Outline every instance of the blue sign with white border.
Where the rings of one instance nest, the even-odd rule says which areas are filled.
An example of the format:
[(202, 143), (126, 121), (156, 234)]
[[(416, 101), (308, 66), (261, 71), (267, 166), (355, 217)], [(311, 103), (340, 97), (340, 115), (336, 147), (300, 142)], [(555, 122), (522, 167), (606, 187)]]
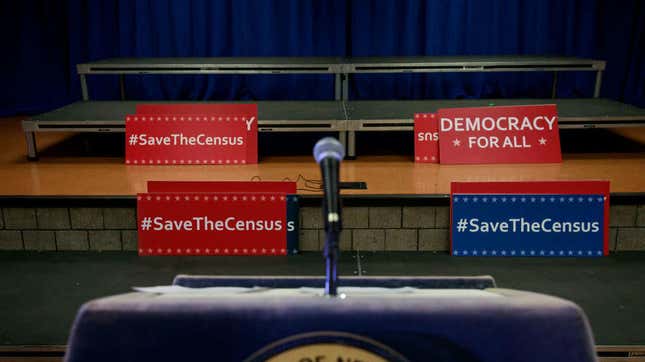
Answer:
[(605, 207), (606, 197), (600, 194), (465, 194), (453, 193), (452, 198), (452, 255), (460, 256), (574, 257), (595, 257), (604, 255)]

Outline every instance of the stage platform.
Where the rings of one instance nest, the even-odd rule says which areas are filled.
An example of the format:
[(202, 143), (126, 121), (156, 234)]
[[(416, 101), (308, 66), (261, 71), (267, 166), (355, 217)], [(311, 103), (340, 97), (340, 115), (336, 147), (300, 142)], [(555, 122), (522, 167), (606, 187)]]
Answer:
[[(311, 148), (305, 143), (297, 156), (262, 155), (259, 164), (239, 166), (125, 166), (123, 159), (123, 136), (116, 134), (96, 146), (88, 145), (85, 139), (72, 132), (45, 132), (39, 139), (41, 157), (39, 162), (27, 162), (24, 152), (24, 142), (19, 118), (0, 121), (0, 137), (5, 151), (0, 157), (0, 176), (4, 180), (0, 195), (43, 196), (61, 195), (92, 196), (131, 196), (144, 191), (147, 180), (225, 180), (238, 181), (261, 180), (269, 181), (298, 180), (299, 194), (320, 194), (306, 185), (305, 180), (320, 180), (319, 170), (309, 153)], [(367, 190), (344, 190), (343, 194), (366, 195), (447, 195), (451, 181), (571, 180), (582, 179), (611, 180), (611, 193), (641, 193), (645, 191), (645, 173), (641, 172), (645, 167), (645, 127), (613, 130), (580, 130), (570, 137), (562, 129), (564, 154), (562, 164), (464, 165), (414, 164), (411, 149), (407, 148), (408, 155), (380, 155), (364, 156), (343, 163), (341, 173), (343, 181), (363, 181), (367, 183)], [(589, 152), (572, 150), (568, 153), (566, 143), (571, 140), (591, 145)], [(270, 152), (272, 147), (285, 146), (264, 144), (261, 137), (260, 148)], [(383, 138), (375, 138), (364, 143), (383, 142)], [(86, 147), (91, 149), (90, 155), (83, 156)], [(409, 147), (413, 143), (410, 134)]]
[[(4, 180), (0, 192), (0, 203), (4, 216), (4, 227), (0, 224), (0, 249), (77, 251), (82, 250), (137, 250), (136, 194), (147, 191), (146, 182), (153, 180), (202, 181), (296, 181), (300, 200), (301, 214), (299, 251), (320, 250), (322, 243), (320, 171), (311, 154), (312, 146), (320, 136), (329, 133), (311, 132), (308, 140), (285, 133), (260, 134), (259, 144), (261, 157), (259, 164), (220, 166), (126, 166), (123, 158), (124, 134), (97, 135), (92, 133), (44, 132), (40, 140), (41, 156), (39, 163), (25, 160), (19, 118), (0, 122), (0, 139), (6, 150), (0, 157), (0, 177)], [(553, 164), (453, 165), (413, 163), (412, 136), (411, 131), (363, 132), (359, 139), (365, 155), (342, 163), (341, 180), (347, 182), (363, 182), (367, 188), (341, 190), (347, 218), (340, 244), (342, 250), (386, 251), (390, 250), (449, 251), (449, 195), (451, 181), (609, 180), (611, 193), (609, 251), (645, 250), (645, 136), (645, 127), (607, 129), (560, 129), (564, 162)]]
[[(258, 106), (258, 131), (262, 133), (285, 132), (296, 133), (293, 137), (301, 137), (302, 133), (321, 132), (336, 132), (343, 143), (346, 139), (348, 156), (356, 156), (356, 133), (365, 131), (380, 132), (413, 131), (413, 118), (415, 113), (435, 112), (439, 109), (444, 108), (542, 104), (557, 104), (560, 129), (577, 128), (610, 128), (637, 127), (645, 125), (645, 109), (608, 99), (592, 98), (589, 99), (496, 99), (397, 101), (263, 101), (255, 102)], [(182, 102), (126, 101), (80, 101), (49, 112), (31, 117), (23, 121), (23, 128), (27, 144), (27, 156), (31, 159), (37, 159), (37, 150), (36, 133), (47, 132), (91, 132), (108, 133), (125, 131), (125, 116), (135, 114), (136, 105), (142, 103), (187, 103)], [(203, 102), (207, 103), (237, 103), (235, 102)]]

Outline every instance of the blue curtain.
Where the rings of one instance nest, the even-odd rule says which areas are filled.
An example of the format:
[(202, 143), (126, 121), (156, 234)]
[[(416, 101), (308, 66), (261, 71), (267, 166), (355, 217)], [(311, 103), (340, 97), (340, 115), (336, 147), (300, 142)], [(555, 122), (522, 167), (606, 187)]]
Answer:
[[(185, 0), (104, 0), (84, 1), (23, 0), (0, 2), (0, 25), (4, 40), (3, 65), (0, 71), (0, 115), (34, 113), (48, 110), (80, 99), (80, 88), (75, 64), (110, 57), (238, 56), (354, 56), (519, 54), (554, 54), (605, 59), (609, 63), (603, 80), (602, 95), (645, 107), (645, 6), (641, 0), (398, 0), (309, 1), (301, 0)], [(127, 96), (132, 99), (246, 99), (332, 99), (334, 81), (326, 75), (255, 75), (247, 76), (126, 76)], [(350, 84), (350, 96), (355, 99), (476, 98), (483, 97), (546, 97), (550, 95), (552, 74), (473, 73), (436, 75), (355, 75)], [(559, 97), (591, 96), (595, 76), (589, 73), (560, 73)], [(118, 99), (118, 78), (111, 76), (88, 77), (92, 99)]]
[[(208, 0), (84, 0), (50, 1), (27, 0), (23, 1), (4, 1), (0, 6), (0, 25), (9, 42), (3, 60), (9, 64), (0, 70), (2, 82), (0, 115), (41, 112), (80, 99), (80, 85), (76, 69), (78, 63), (112, 57), (305, 56), (332, 56), (344, 53), (345, 45), (345, 2), (341, 0), (327, 1), (265, 1), (243, 0), (212, 1)], [(127, 97), (134, 99), (333, 99), (333, 78), (328, 75), (255, 75), (246, 76), (126, 76)], [(119, 99), (118, 78), (113, 76), (92, 76), (88, 78), (91, 99)]]
[[(622, 99), (641, 106), (645, 106), (645, 9), (643, 0), (623, 0), (617, 1), (595, 0), (440, 0), (432, 1), (354, 0), (350, 12), (350, 56), (424, 55), (564, 55), (607, 60), (608, 64), (604, 77), (601, 96)], [(363, 75), (354, 77), (351, 92), (352, 98), (479, 98), (508, 97), (550, 97), (553, 75), (546, 73), (482, 73), (454, 74), (388, 76)], [(590, 97), (594, 92), (595, 72), (561, 72), (558, 78), (558, 97)]]

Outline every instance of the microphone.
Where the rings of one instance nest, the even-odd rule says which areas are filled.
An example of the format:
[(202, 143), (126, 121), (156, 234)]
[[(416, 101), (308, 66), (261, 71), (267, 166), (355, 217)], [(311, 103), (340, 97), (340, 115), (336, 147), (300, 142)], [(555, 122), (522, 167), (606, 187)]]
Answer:
[(313, 153), (316, 161), (320, 166), (322, 177), (324, 194), (323, 203), (323, 216), (326, 236), (323, 254), (326, 260), (326, 271), (325, 294), (335, 296), (337, 293), (337, 267), (339, 234), (342, 229), (340, 200), (339, 193), (339, 166), (341, 161), (344, 157), (344, 146), (337, 140), (331, 137), (327, 137), (318, 141), (314, 147)]
[(323, 214), (326, 231), (334, 230), (339, 232), (341, 228), (340, 215), (339, 190), (339, 166), (340, 162), (344, 157), (344, 148), (342, 144), (334, 138), (330, 137), (326, 137), (318, 141), (315, 146), (313, 151), (316, 162), (320, 165), (322, 176), (324, 195)]

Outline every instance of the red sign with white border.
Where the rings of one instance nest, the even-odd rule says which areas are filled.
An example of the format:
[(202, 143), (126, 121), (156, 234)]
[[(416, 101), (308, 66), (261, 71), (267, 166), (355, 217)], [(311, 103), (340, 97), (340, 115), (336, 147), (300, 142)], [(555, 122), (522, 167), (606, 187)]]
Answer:
[(526, 106), (505, 106), (440, 109), (437, 113), (439, 128), (440, 162), (447, 164), (508, 163), (561, 163), (561, 154), (556, 105), (528, 105)]
[(192, 103), (170, 104), (137, 104), (136, 109), (136, 114), (149, 115), (183, 115), (200, 114), (220, 117), (224, 120), (234, 120), (238, 117), (246, 118), (247, 127), (247, 136), (246, 140), (247, 150), (247, 163), (257, 163), (258, 153), (258, 138), (257, 134), (258, 130), (258, 111), (257, 104), (233, 103)]
[(253, 104), (188, 104), (175, 105), (163, 104), (142, 104), (137, 106), (137, 114), (126, 117), (126, 164), (148, 165), (239, 164), (257, 163), (257, 106)]
[(144, 193), (138, 195), (137, 209), (139, 246), (139, 255), (287, 255), (287, 230), (296, 226), (287, 224), (286, 198), (285, 194), (267, 193)]
[(439, 143), (438, 122), (434, 113), (417, 113), (414, 117), (415, 156), (415, 162), (422, 163), (439, 163)]

